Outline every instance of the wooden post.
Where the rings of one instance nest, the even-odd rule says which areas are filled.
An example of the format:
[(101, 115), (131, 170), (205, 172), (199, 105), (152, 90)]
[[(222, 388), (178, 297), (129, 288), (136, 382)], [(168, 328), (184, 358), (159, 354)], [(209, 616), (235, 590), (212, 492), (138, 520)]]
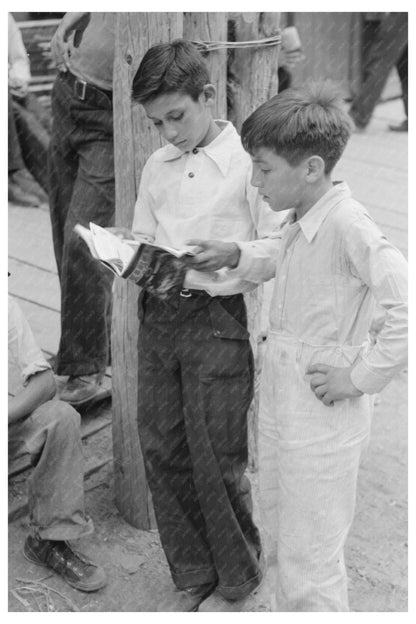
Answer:
[[(184, 13), (183, 34), (184, 38), (194, 41), (220, 41), (225, 42), (227, 39), (227, 14), (214, 12), (204, 13), (189, 13)], [(206, 60), (210, 74), (212, 84), (216, 85), (217, 95), (216, 108), (214, 112), (214, 118), (226, 119), (227, 115), (226, 81), (227, 79), (227, 51), (224, 49), (210, 52), (207, 56)]]
[[(229, 70), (231, 94), (231, 106), (229, 112), (229, 117), (240, 131), (243, 121), (262, 103), (277, 93), (278, 83), (278, 45), (271, 47), (239, 49), (234, 50), (229, 66)], [(251, 344), (255, 362), (255, 389), (254, 398), (248, 414), (248, 428), (249, 468), (253, 471), (257, 470), (257, 422), (259, 402), (259, 386), (262, 363), (262, 349), (261, 326), (263, 295), (263, 285), (245, 295)], [(280, 13), (230, 13), (229, 18), (233, 23), (232, 31), (236, 41), (252, 41), (279, 34)]]
[[(232, 91), (233, 105), (231, 118), (239, 131), (242, 123), (254, 109), (277, 93), (278, 81), (277, 73), (278, 63), (278, 46), (257, 48), (235, 49), (229, 70), (233, 78)], [(230, 17), (234, 22), (235, 41), (251, 41), (273, 36), (279, 33), (280, 13), (252, 13), (231, 13)]]
[[(139, 105), (132, 106), (130, 94), (132, 80), (145, 51), (154, 44), (182, 36), (182, 13), (126, 13), (118, 13), (115, 49), (114, 84), (114, 118), (116, 197), (116, 225), (131, 227), (135, 202), (142, 169), (146, 160), (161, 144), (157, 131), (152, 126)], [(113, 438), (115, 503), (124, 519), (137, 528), (148, 529), (155, 526), (150, 496), (146, 480), (137, 426), (137, 343), (139, 327), (137, 316), (137, 302), (140, 288), (116, 278), (114, 286), (114, 295), (112, 333), (113, 427)]]

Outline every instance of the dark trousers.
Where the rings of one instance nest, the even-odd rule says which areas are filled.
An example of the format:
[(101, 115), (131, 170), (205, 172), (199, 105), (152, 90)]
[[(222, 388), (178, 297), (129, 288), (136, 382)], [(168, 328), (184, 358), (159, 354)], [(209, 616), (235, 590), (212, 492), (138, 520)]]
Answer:
[(16, 125), (13, 107), (13, 99), (9, 90), (8, 92), (8, 172), (11, 174), (18, 170), (23, 169), (24, 165)]
[(289, 70), (282, 66), (278, 68), (278, 93), (280, 93), (285, 90), (291, 87), (292, 81), (292, 76)]
[(358, 127), (364, 127), (369, 123), (375, 107), (379, 99), (391, 69), (396, 65), (398, 69), (403, 91), (403, 98), (407, 112), (407, 55), (408, 33), (408, 13), (388, 13), (382, 19), (377, 29), (372, 29), (374, 36), (371, 47), (367, 42), (368, 56), (364, 65), (364, 78), (360, 91), (354, 99), (350, 111), (355, 122)]
[(113, 137), (113, 115), (111, 99), (103, 92), (90, 88), (84, 100), (79, 99), (67, 77), (61, 73), (56, 79), (52, 95), (53, 126), (49, 149), (49, 198), (54, 248), (61, 287), (61, 337), (57, 359), (57, 373), (63, 375), (76, 375), (91, 374), (106, 368), (109, 358), (109, 343), (111, 312), (111, 298), (112, 274), (93, 259), (85, 244), (72, 232), (76, 222), (86, 226), (92, 221), (104, 227), (112, 225), (114, 220), (115, 198)]
[(225, 598), (234, 599), (245, 596), (260, 583), (259, 559), (261, 547), (258, 531), (252, 520), (252, 505), (249, 481), (245, 475), (247, 464), (247, 412), (253, 395), (253, 360), (246, 327), (246, 310), (242, 295), (212, 298), (205, 294), (195, 294), (189, 298), (178, 297), (171, 305), (146, 295), (142, 304), (144, 315), (139, 334), (139, 386), (138, 419), (140, 437), (160, 535), (174, 583), (180, 589), (212, 582), (218, 582), (218, 589)]
[(407, 44), (396, 65), (401, 84), (403, 102), (406, 118), (408, 118), (408, 46)]

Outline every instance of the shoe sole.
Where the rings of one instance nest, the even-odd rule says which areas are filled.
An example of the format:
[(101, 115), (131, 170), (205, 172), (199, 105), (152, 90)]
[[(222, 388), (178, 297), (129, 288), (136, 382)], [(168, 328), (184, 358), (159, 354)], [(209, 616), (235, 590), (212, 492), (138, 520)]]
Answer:
[(43, 562), (31, 556), (31, 553), (28, 553), (24, 548), (23, 553), (26, 560), (36, 565), (50, 570), (53, 572), (69, 585), (78, 590), (88, 593), (97, 591), (102, 588), (106, 585), (106, 581), (97, 586), (93, 587), (88, 586), (88, 587), (77, 584), (68, 579), (64, 578), (61, 574)]

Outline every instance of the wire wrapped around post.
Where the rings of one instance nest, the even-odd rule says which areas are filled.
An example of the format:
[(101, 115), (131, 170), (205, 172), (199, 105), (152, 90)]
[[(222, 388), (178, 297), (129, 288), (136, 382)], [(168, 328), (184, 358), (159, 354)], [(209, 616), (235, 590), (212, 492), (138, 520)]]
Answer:
[(193, 42), (203, 54), (217, 50), (228, 49), (258, 48), (275, 46), (280, 46), (281, 42), (281, 35), (279, 30), (279, 33), (273, 36), (261, 39), (248, 41), (237, 41), (233, 42), (229, 41), (225, 42), (217, 41), (193, 41)]

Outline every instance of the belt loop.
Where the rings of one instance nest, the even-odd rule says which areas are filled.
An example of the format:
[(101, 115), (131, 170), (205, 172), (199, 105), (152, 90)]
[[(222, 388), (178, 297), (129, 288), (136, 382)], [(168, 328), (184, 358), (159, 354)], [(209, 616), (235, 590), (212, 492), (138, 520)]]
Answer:
[[(74, 85), (74, 92), (77, 98), (81, 100), (85, 100), (86, 94), (87, 82), (83, 80), (77, 79), (76, 78)], [(81, 91), (79, 91), (79, 87), (81, 84)]]

